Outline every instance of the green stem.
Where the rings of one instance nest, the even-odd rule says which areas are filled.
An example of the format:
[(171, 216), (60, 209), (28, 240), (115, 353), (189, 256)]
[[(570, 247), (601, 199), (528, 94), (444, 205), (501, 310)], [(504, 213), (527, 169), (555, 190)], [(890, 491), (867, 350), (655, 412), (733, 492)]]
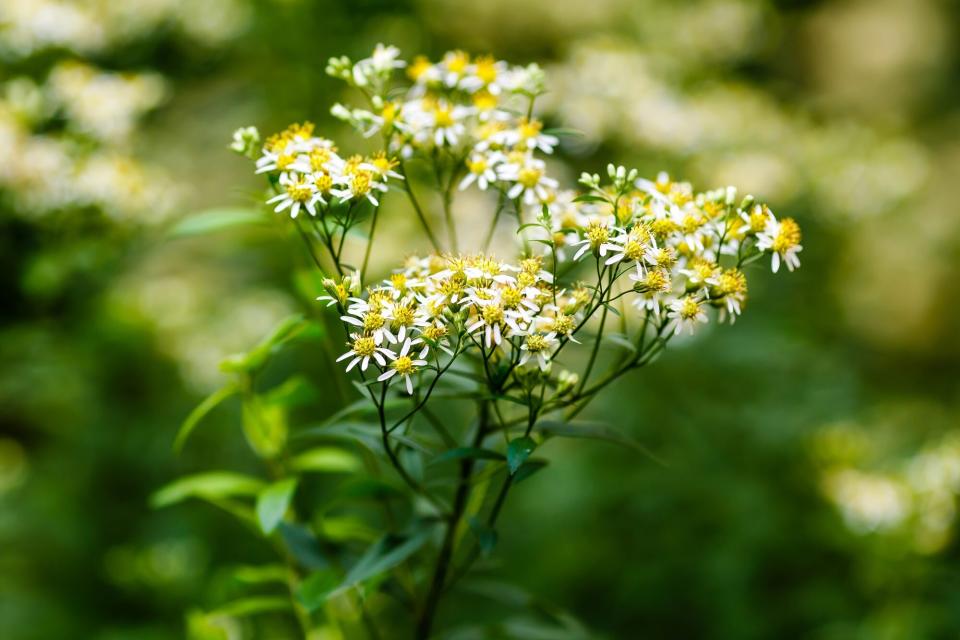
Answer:
[(433, 247), (437, 253), (442, 253), (442, 249), (434, 234), (418, 201), (413, 192), (405, 162), (402, 159), (399, 164), (400, 172), (404, 178), (405, 190), (419, 220)]

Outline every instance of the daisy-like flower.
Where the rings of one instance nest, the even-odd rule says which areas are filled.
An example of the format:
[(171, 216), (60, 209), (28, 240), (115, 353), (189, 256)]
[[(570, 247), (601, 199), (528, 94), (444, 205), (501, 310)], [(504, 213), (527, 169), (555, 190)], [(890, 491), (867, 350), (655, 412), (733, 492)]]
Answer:
[(667, 315), (669, 321), (666, 329), (668, 334), (678, 335), (685, 329), (692, 335), (698, 323), (708, 323), (708, 317), (703, 308), (703, 302), (700, 297), (693, 295), (687, 295), (670, 303)]
[(705, 258), (695, 257), (687, 262), (687, 268), (681, 269), (677, 272), (687, 277), (687, 286), (688, 290), (695, 290), (718, 285), (721, 272), (718, 266), (713, 262)]
[(468, 172), (466, 176), (461, 180), (458, 186), (459, 190), (464, 190), (475, 182), (481, 190), (486, 190), (489, 186), (497, 180), (496, 165), (503, 160), (503, 156), (498, 152), (492, 152), (488, 153), (478, 152), (473, 152), (465, 162)]
[(279, 183), (283, 191), (279, 194), (267, 200), (267, 204), (276, 204), (274, 211), (281, 212), (289, 208), (291, 218), (296, 218), (303, 207), (312, 215), (316, 216), (316, 204), (319, 199), (318, 193), (313, 182), (307, 176), (291, 172), (282, 174), (280, 178)]
[(544, 202), (550, 199), (550, 192), (558, 186), (558, 181), (545, 175), (545, 162), (527, 155), (521, 158), (514, 158), (509, 161), (498, 166), (498, 179), (514, 183), (507, 193), (508, 198), (513, 199), (521, 197), (524, 204), (531, 205)]
[(538, 149), (547, 154), (551, 154), (559, 141), (558, 137), (542, 133), (543, 124), (539, 120), (524, 118), (517, 123), (516, 127), (502, 131), (496, 135), (495, 141), (505, 146), (514, 148), (521, 151), (531, 151)]
[(388, 188), (384, 183), (377, 180), (377, 176), (373, 170), (358, 167), (343, 174), (343, 186), (338, 189), (333, 189), (331, 192), (344, 202), (354, 199), (365, 199), (375, 206), (379, 206), (379, 201), (375, 194), (379, 192), (385, 192)]
[(346, 368), (348, 372), (359, 363), (361, 371), (366, 371), (372, 358), (381, 367), (385, 367), (387, 362), (386, 358), (394, 355), (394, 352), (389, 349), (378, 346), (373, 337), (354, 333), (351, 336), (350, 349), (338, 358), (337, 363), (349, 359), (351, 359)]
[(376, 379), (382, 382), (398, 375), (404, 380), (407, 393), (413, 395), (412, 376), (418, 372), (420, 368), (428, 364), (425, 358), (429, 350), (428, 346), (423, 347), (419, 354), (415, 356), (410, 355), (411, 346), (423, 342), (419, 339), (412, 340), (406, 339), (398, 355), (390, 351), (389, 356), (391, 360), (385, 371)]
[(716, 284), (711, 290), (711, 299), (722, 303), (719, 320), (723, 322), (728, 315), (732, 325), (735, 321), (737, 316), (741, 315), (743, 305), (747, 296), (747, 282), (745, 274), (740, 270), (735, 268), (731, 268), (723, 271), (716, 279)]
[(384, 182), (388, 182), (389, 178), (393, 178), (402, 180), (403, 176), (394, 170), (400, 163), (397, 159), (388, 157), (384, 151), (380, 151), (369, 158), (365, 164), (371, 168)]
[(757, 234), (757, 248), (763, 251), (771, 251), (771, 267), (774, 274), (778, 271), (782, 260), (790, 272), (801, 265), (797, 254), (802, 251), (801, 240), (801, 232), (798, 224), (791, 218), (785, 218), (778, 222), (771, 212), (767, 220), (763, 231)]
[(644, 261), (649, 257), (651, 248), (655, 246), (655, 240), (646, 225), (638, 224), (633, 227), (627, 232), (622, 233), (607, 243), (602, 244), (599, 251), (601, 256), (611, 253), (610, 257), (605, 260), (605, 264), (609, 266), (625, 260), (637, 262), (638, 270), (642, 268)]
[(641, 296), (634, 301), (636, 307), (652, 312), (656, 317), (660, 317), (662, 303), (671, 290), (671, 280), (669, 271), (661, 268), (647, 270), (646, 274), (638, 272), (629, 274), (629, 278), (635, 282), (634, 289)]
[(394, 335), (390, 332), (387, 325), (387, 321), (383, 314), (376, 310), (371, 309), (364, 311), (360, 308), (352, 306), (348, 309), (348, 315), (341, 316), (341, 320), (346, 323), (363, 329), (363, 335), (371, 337), (376, 345), (381, 345), (386, 341), (390, 343), (396, 342)]
[(607, 224), (600, 220), (594, 219), (589, 222), (585, 230), (583, 239), (571, 245), (579, 247), (572, 260), (577, 261), (583, 257), (588, 251), (592, 251), (594, 255), (600, 256), (602, 247), (606, 246), (610, 235), (610, 228)]
[(419, 137), (423, 142), (425, 137), (438, 147), (446, 145), (457, 146), (466, 132), (464, 121), (470, 114), (471, 110), (467, 107), (459, 105), (454, 105), (444, 100), (430, 101), (424, 110), (422, 119), (425, 126)]
[(552, 332), (545, 334), (528, 334), (520, 348), (522, 353), (518, 365), (523, 366), (532, 359), (535, 358), (541, 370), (545, 370), (549, 367), (550, 361), (551, 349), (556, 343), (556, 333)]
[(375, 78), (387, 78), (393, 70), (405, 67), (407, 62), (399, 59), (400, 51), (396, 46), (388, 46), (378, 43), (370, 57), (359, 61), (353, 66), (353, 79), (357, 86), (367, 86)]

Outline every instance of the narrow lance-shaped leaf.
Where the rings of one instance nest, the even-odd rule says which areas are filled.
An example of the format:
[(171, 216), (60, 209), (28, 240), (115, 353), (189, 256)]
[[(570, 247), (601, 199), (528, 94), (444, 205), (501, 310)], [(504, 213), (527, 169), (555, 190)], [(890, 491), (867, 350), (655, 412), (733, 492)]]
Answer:
[(287, 510), (297, 485), (297, 478), (288, 478), (277, 482), (267, 487), (259, 494), (256, 507), (256, 511), (261, 530), (268, 535), (273, 532), (283, 517)]
[(667, 466), (664, 462), (643, 445), (612, 427), (601, 423), (589, 422), (568, 422), (547, 420), (538, 423), (537, 428), (544, 434), (555, 436), (594, 439), (615, 443), (641, 453), (662, 465)]
[(213, 409), (225, 400), (235, 394), (238, 390), (234, 384), (229, 384), (216, 391), (203, 400), (188, 416), (181, 425), (174, 442), (174, 450), (177, 452), (181, 451), (186, 441), (198, 425), (209, 413)]
[(237, 473), (224, 471), (214, 471), (188, 476), (177, 480), (156, 491), (151, 498), (151, 505), (156, 508), (172, 505), (192, 497), (210, 500), (214, 500), (239, 496), (253, 496), (258, 494), (264, 486), (263, 482), (256, 478)]
[(441, 454), (432, 460), (430, 464), (436, 464), (455, 460), (470, 459), (505, 460), (504, 455), (492, 450), (475, 447), (462, 447), (449, 450)]
[(515, 474), (524, 462), (534, 450), (537, 443), (527, 436), (513, 439), (509, 444), (507, 448), (507, 461), (509, 469), (511, 475)]

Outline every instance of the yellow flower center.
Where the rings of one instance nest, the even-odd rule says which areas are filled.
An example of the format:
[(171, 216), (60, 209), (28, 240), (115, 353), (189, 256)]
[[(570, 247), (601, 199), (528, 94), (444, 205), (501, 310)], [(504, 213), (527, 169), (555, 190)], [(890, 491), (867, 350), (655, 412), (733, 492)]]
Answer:
[(781, 220), (779, 232), (773, 242), (772, 248), (778, 252), (783, 253), (800, 244), (801, 238), (801, 231), (799, 225), (791, 218), (785, 218)]
[(382, 328), (386, 324), (382, 314), (372, 312), (365, 315), (363, 322), (363, 327), (365, 331), (373, 331)]
[(352, 345), (352, 349), (357, 356), (366, 357), (370, 357), (375, 353), (376, 347), (375, 340), (371, 337), (360, 337), (355, 340)]
[(526, 337), (526, 344), (528, 351), (536, 353), (546, 350), (548, 347), (548, 343), (544, 335), (534, 334)]
[(490, 84), (496, 80), (498, 72), (496, 66), (496, 62), (494, 58), (490, 56), (484, 56), (476, 59), (476, 74), (478, 78), (486, 84)]
[(482, 313), (482, 317), (485, 323), (489, 325), (500, 324), (503, 320), (504, 316), (503, 309), (500, 305), (490, 304), (483, 307)]
[(312, 195), (312, 192), (302, 176), (297, 181), (286, 186), (286, 193), (291, 200), (302, 203), (308, 201)]
[(525, 188), (530, 189), (536, 186), (539, 182), (543, 174), (541, 170), (535, 168), (525, 167), (519, 171), (518, 177), (517, 181), (525, 187)]
[(401, 376), (406, 376), (410, 375), (416, 371), (417, 367), (413, 364), (413, 360), (408, 356), (400, 356), (391, 363), (391, 367)]

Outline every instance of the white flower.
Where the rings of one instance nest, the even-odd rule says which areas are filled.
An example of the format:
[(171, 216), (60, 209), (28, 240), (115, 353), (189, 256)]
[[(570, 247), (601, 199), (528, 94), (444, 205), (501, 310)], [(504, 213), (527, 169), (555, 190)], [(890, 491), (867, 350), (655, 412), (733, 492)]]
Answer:
[(545, 334), (529, 334), (520, 348), (522, 352), (519, 362), (519, 366), (523, 366), (532, 358), (536, 358), (540, 369), (545, 370), (548, 368), (550, 360), (550, 349), (556, 342), (556, 332), (552, 332)]
[(267, 200), (267, 204), (276, 204), (274, 211), (279, 212), (289, 208), (291, 218), (296, 218), (302, 206), (312, 215), (316, 215), (316, 204), (320, 198), (313, 181), (301, 174), (291, 173), (282, 173), (279, 182), (283, 189), (281, 193)]
[(667, 316), (669, 321), (667, 327), (667, 333), (679, 334), (683, 329), (687, 329), (689, 333), (693, 334), (697, 323), (708, 323), (708, 317), (703, 310), (703, 302), (698, 296), (687, 295), (676, 300), (670, 304)]
[(372, 337), (355, 334), (351, 334), (352, 341), (350, 350), (345, 353), (338, 358), (337, 363), (352, 357), (345, 370), (349, 371), (359, 363), (361, 371), (366, 371), (371, 359), (375, 360), (381, 367), (387, 366), (385, 356), (389, 357), (394, 355), (394, 352), (387, 348), (379, 347)]
[(398, 375), (404, 379), (407, 392), (412, 395), (413, 391), (411, 376), (419, 371), (419, 368), (427, 365), (427, 361), (423, 359), (427, 354), (429, 349), (426, 345), (415, 359), (409, 355), (411, 346), (423, 342), (419, 339), (412, 340), (406, 339), (398, 355), (391, 352), (389, 356), (391, 360), (387, 369), (378, 377), (378, 381), (385, 381), (396, 375)]
[(801, 264), (797, 255), (803, 249), (800, 244), (801, 236), (800, 228), (792, 218), (785, 218), (778, 222), (771, 212), (766, 222), (764, 230), (757, 234), (757, 248), (763, 251), (771, 251), (771, 268), (774, 273), (778, 272), (781, 260), (791, 272)]
[(481, 190), (486, 190), (490, 184), (497, 181), (496, 165), (503, 160), (503, 155), (498, 152), (489, 153), (475, 152), (466, 160), (467, 174), (461, 181), (458, 186), (459, 190), (464, 190), (475, 182)]
[(502, 180), (515, 183), (507, 193), (508, 198), (514, 199), (522, 196), (523, 202), (528, 205), (546, 201), (550, 199), (550, 191), (558, 186), (557, 180), (545, 176), (545, 163), (541, 160), (526, 156), (522, 162), (510, 162), (499, 165), (498, 170), (498, 177)]

